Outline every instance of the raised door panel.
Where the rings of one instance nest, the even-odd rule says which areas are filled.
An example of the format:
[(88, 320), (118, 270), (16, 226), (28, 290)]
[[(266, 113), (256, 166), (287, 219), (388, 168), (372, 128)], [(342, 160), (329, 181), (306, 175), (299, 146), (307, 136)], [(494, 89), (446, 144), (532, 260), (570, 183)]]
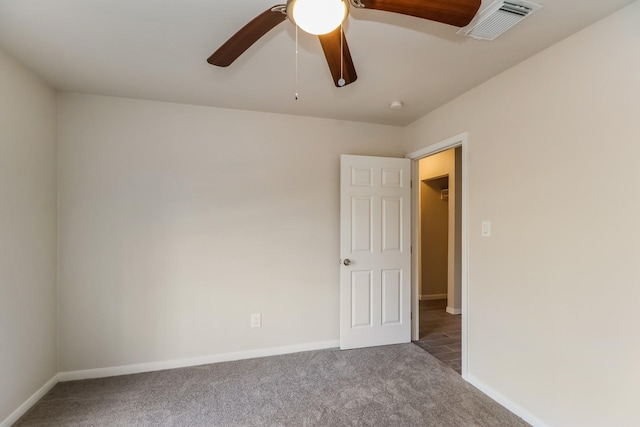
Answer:
[(352, 206), (351, 211), (352, 215), (351, 224), (351, 229), (352, 233), (351, 240), (351, 252), (365, 251), (370, 252), (374, 249), (372, 248), (373, 218), (373, 201), (371, 197), (356, 196), (352, 198)]
[(372, 324), (372, 276), (372, 271), (351, 271), (351, 308), (352, 316), (351, 327), (370, 327)]
[(382, 270), (382, 324), (385, 325), (395, 325), (401, 323), (402, 319), (402, 310), (401, 306), (402, 298), (402, 287), (401, 285), (402, 271), (397, 269), (391, 270)]
[(401, 251), (402, 247), (402, 229), (403, 225), (402, 220), (402, 199), (397, 197), (384, 197), (382, 200), (382, 252), (393, 251)]

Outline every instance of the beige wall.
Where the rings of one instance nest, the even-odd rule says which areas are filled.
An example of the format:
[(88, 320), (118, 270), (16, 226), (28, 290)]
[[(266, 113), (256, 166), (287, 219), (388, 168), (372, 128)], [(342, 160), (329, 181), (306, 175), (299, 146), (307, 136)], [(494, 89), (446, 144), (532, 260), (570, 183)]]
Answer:
[[(60, 311), (60, 371), (116, 366), (339, 339), (339, 154), (403, 156), (401, 128), (328, 120), (114, 98), (67, 94), (59, 97)], [(250, 313), (262, 312), (263, 328), (250, 328)]]
[(455, 165), (454, 150), (450, 149), (421, 159), (419, 161), (419, 177), (421, 181), (440, 177), (444, 176), (448, 176), (453, 173), (453, 169)]
[(421, 281), (420, 295), (424, 298), (436, 299), (440, 295), (445, 295), (445, 300), (448, 290), (448, 199), (442, 200), (441, 195), (442, 189), (448, 188), (448, 176), (420, 181), (420, 189), (421, 243), (420, 247), (421, 257), (420, 269)]
[[(461, 174), (461, 148), (447, 150), (424, 158), (419, 160), (419, 180), (422, 181), (444, 176), (448, 176), (449, 196), (447, 213), (446, 254), (444, 264), (439, 260), (434, 259), (429, 253), (423, 253), (424, 240), (419, 249), (422, 262), (418, 271), (420, 285), (424, 282), (423, 268), (433, 270), (435, 266), (430, 263), (436, 262), (443, 268), (436, 274), (446, 274), (446, 287), (442, 293), (447, 294), (447, 310), (452, 313), (460, 313), (461, 307), (461, 239), (461, 188), (462, 183)], [(423, 237), (422, 229), (425, 220), (423, 217), (418, 233)], [(421, 291), (420, 295), (430, 294)], [(427, 252), (432, 249), (427, 247)], [(428, 265), (423, 265), (424, 261)]]
[(5, 419), (56, 374), (56, 166), (55, 135), (55, 94), (41, 80), (0, 50), (0, 422)]
[[(640, 200), (637, 196), (640, 179), (640, 80), (637, 75), (640, 69), (640, 5), (639, 1), (496, 77), (428, 115), (406, 129), (407, 152), (464, 132), (469, 131), (469, 223), (468, 366), (470, 379), (525, 413), (541, 425), (564, 426), (640, 425), (637, 398), (640, 394), (640, 310), (640, 270), (637, 263), (640, 252)], [(480, 237), (482, 220), (492, 221), (492, 238)]]

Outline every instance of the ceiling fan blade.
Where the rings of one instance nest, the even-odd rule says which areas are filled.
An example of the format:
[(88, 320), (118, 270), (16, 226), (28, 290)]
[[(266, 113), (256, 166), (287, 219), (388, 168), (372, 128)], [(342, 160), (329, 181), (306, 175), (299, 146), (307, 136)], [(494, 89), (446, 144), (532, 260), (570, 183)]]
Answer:
[(363, 5), (368, 9), (372, 9), (398, 13), (435, 21), (460, 27), (466, 26), (475, 16), (481, 4), (481, 0), (360, 0)]
[[(357, 78), (356, 72), (344, 34), (341, 34), (341, 28), (339, 27), (331, 33), (318, 36), (321, 44), (329, 67), (331, 72), (334, 83), (337, 87), (342, 87), (354, 82)], [(344, 79), (344, 84), (340, 84), (340, 78)]]
[(233, 62), (252, 45), (269, 31), (288, 17), (279, 10), (274, 11), (274, 9), (286, 5), (277, 5), (262, 13), (255, 18), (238, 31), (208, 58), (207, 62), (213, 65), (224, 67), (228, 66)]

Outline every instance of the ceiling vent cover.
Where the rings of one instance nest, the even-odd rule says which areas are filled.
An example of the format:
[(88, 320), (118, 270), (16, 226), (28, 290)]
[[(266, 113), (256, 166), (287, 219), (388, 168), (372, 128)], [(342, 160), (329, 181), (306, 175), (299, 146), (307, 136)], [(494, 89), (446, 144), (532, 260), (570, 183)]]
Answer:
[(475, 39), (484, 40), (493, 40), (534, 12), (542, 7), (542, 5), (524, 0), (500, 0), (493, 3), (474, 18), (469, 25), (460, 29), (457, 34), (462, 34)]

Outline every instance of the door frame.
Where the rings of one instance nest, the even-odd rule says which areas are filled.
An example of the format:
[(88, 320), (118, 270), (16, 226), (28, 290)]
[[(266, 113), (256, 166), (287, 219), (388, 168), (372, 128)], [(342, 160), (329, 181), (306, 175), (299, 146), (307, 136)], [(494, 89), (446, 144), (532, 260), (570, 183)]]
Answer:
[(412, 313), (411, 336), (414, 341), (419, 340), (419, 286), (418, 282), (419, 272), (419, 231), (418, 223), (419, 219), (419, 198), (418, 194), (419, 190), (418, 161), (423, 158), (453, 148), (462, 147), (462, 169), (461, 222), (461, 297), (462, 301), (461, 326), (462, 333), (461, 342), (461, 376), (467, 380), (468, 362), (468, 266), (469, 261), (468, 250), (468, 199), (469, 195), (468, 176), (468, 147), (469, 143), (468, 132), (464, 132), (459, 134), (409, 153), (405, 157), (412, 160), (412, 182), (417, 183), (412, 188), (412, 226), (411, 230), (412, 240), (412, 247), (417, 248), (412, 253), (412, 275), (411, 279), (412, 295)]

